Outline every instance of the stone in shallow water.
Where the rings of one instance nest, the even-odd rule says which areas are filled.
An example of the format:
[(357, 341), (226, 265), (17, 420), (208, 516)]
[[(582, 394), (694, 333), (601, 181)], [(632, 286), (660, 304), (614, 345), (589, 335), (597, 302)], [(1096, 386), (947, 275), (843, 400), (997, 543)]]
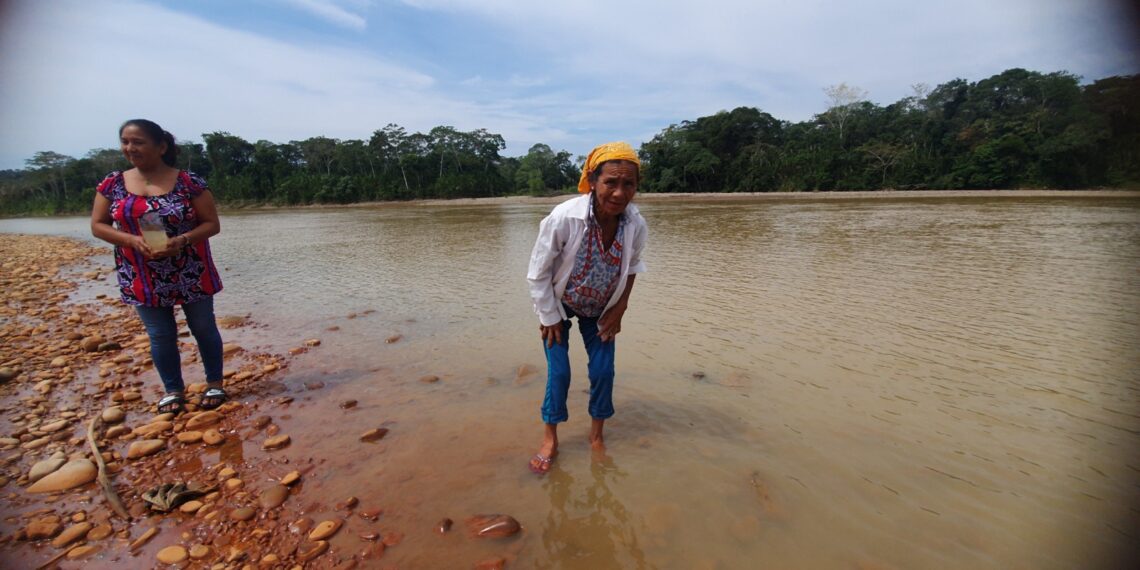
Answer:
[(289, 486), (295, 483), (300, 480), (301, 476), (300, 471), (293, 471), (283, 476), (280, 482), (282, 485)]
[(290, 437), (287, 435), (278, 435), (268, 439), (263, 443), (262, 448), (266, 450), (273, 450), (282, 448), (286, 446), (290, 443)]
[(508, 515), (498, 514), (491, 514), (487, 515), (474, 515), (466, 520), (468, 528), (475, 536), (480, 537), (494, 538), (511, 536), (519, 532), (521, 526), (516, 519)]
[(311, 541), (322, 541), (336, 534), (336, 533), (340, 528), (342, 523), (338, 520), (327, 520), (318, 524), (308, 536)]
[(360, 436), (360, 441), (367, 442), (373, 442), (378, 441), (384, 437), (389, 431), (387, 428), (375, 428), (366, 432)]
[(276, 508), (285, 502), (289, 495), (289, 488), (283, 485), (274, 485), (262, 492), (259, 501), (262, 507), (268, 509)]
[(97, 475), (97, 467), (93, 462), (87, 459), (76, 459), (69, 461), (57, 470), (47, 475), (27, 488), (28, 493), (41, 493), (54, 492), (73, 488), (94, 481)]

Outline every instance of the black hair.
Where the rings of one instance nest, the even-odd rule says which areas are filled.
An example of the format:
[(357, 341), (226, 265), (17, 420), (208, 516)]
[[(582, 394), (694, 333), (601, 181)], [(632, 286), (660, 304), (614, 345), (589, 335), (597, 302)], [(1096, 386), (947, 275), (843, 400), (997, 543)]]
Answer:
[(150, 140), (156, 144), (164, 143), (167, 145), (167, 149), (162, 156), (162, 160), (168, 166), (175, 166), (177, 157), (179, 150), (173, 135), (154, 122), (146, 119), (132, 119), (124, 122), (119, 129), (120, 137), (127, 126), (134, 126), (142, 130)]
[(626, 163), (635, 166), (635, 170), (637, 174), (637, 180), (640, 184), (640, 168), (638, 164), (630, 160), (622, 159), (615, 159), (611, 160), (608, 160), (601, 163), (588, 175), (588, 180), (591, 185), (595, 184), (600, 176), (604, 166), (610, 163)]

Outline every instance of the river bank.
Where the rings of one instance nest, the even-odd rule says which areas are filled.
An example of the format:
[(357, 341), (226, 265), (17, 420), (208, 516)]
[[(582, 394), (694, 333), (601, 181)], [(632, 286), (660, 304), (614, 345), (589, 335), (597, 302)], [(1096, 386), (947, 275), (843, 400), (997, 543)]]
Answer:
[[(312, 478), (326, 479), (318, 457), (291, 451), (292, 460), (275, 454), (292, 443), (281, 425), (295, 399), (324, 386), (312, 381), (290, 388), (283, 381), (292, 357), (321, 347), (319, 337), (301, 338), (283, 355), (246, 350), (238, 343), (225, 344), (226, 386), (232, 399), (215, 411), (199, 411), (196, 404), (206, 385), (189, 379), (201, 376), (195, 346), (181, 321), (183, 366), (188, 378), (189, 411), (178, 416), (155, 413), (161, 384), (151, 365), (148, 340), (137, 317), (106, 289), (109, 268), (92, 264), (92, 258), (108, 251), (65, 238), (0, 234), (0, 448), (0, 487), (5, 497), (0, 526), (0, 566), (11, 568), (149, 567), (169, 564), (207, 568), (274, 567), (347, 568), (365, 560), (373, 560), (401, 542), (405, 530), (384, 525), (383, 505), (364, 497), (321, 495), (319, 483), (306, 485)], [(218, 315), (227, 340), (254, 338), (259, 325), (240, 315)], [(100, 458), (109, 481), (126, 512), (119, 514), (96, 480)], [(360, 433), (360, 446), (371, 446), (389, 431), (378, 425)], [(185, 492), (146, 497), (163, 484), (187, 484)], [(338, 404), (348, 414), (357, 402), (345, 399)]]

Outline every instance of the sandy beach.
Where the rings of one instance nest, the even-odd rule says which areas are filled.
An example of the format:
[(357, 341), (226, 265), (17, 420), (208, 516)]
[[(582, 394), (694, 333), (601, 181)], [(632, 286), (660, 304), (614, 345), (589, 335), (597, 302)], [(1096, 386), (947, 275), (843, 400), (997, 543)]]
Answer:
[[(402, 531), (376, 524), (383, 507), (352, 496), (334, 498), (305, 495), (304, 482), (317, 464), (275, 460), (273, 452), (291, 444), (273, 419), (287, 413), (293, 397), (269, 394), (266, 381), (282, 374), (292, 356), (320, 346), (319, 338), (305, 339), (284, 355), (257, 353), (232, 343), (226, 345), (226, 387), (234, 397), (216, 411), (198, 411), (195, 404), (206, 385), (191, 383), (189, 412), (176, 416), (155, 413), (161, 386), (150, 360), (148, 340), (136, 316), (104, 287), (109, 268), (92, 265), (91, 257), (108, 251), (64, 238), (10, 234), (0, 235), (3, 292), (0, 301), (0, 446), (4, 451), (0, 488), (5, 493), (0, 535), (0, 566), (9, 568), (92, 567), (149, 567), (165, 564), (210, 568), (275, 567), (327, 568), (376, 558), (401, 541)], [(184, 370), (193, 379), (197, 366), (196, 349), (180, 321)], [(97, 445), (106, 477), (123, 507), (119, 514), (97, 479), (99, 471), (92, 444)], [(232, 337), (237, 329), (252, 326), (244, 317), (219, 315), (219, 325)], [(165, 484), (186, 484), (149, 502), (143, 496)], [(387, 431), (381, 428), (361, 432), (362, 441), (379, 441)], [(356, 402), (342, 401), (342, 408), (352, 408)], [(302, 513), (327, 513), (315, 519)], [(206, 454), (221, 460), (207, 463)], [(300, 390), (320, 389), (313, 383)]]

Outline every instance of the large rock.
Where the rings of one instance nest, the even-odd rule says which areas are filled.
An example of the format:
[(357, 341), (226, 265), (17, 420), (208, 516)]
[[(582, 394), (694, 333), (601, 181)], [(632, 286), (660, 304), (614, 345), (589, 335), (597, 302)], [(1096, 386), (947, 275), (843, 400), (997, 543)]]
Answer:
[(33, 483), (54, 472), (60, 468), (67, 462), (66, 458), (50, 458), (36, 463), (30, 470), (28, 474), (28, 478), (29, 482)]
[(44, 493), (61, 491), (80, 486), (95, 480), (98, 471), (96, 465), (90, 460), (84, 458), (69, 461), (59, 469), (47, 475), (27, 488), (28, 493)]

